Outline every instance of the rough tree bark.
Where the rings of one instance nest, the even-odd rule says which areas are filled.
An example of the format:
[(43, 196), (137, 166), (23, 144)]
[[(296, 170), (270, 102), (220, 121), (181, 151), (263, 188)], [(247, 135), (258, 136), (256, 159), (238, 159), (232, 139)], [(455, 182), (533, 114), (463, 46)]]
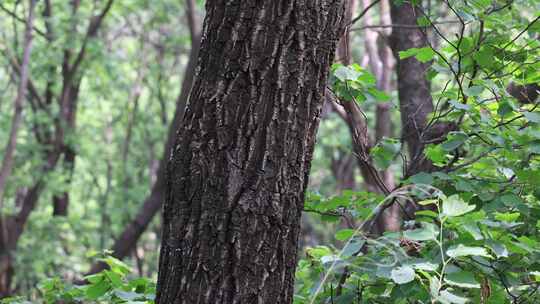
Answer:
[(410, 3), (406, 2), (399, 5), (392, 2), (390, 11), (393, 24), (406, 25), (403, 27), (397, 27), (393, 28), (391, 36), (391, 46), (397, 61), (397, 69), (398, 91), (402, 124), (402, 139), (407, 145), (409, 154), (407, 176), (413, 175), (422, 171), (429, 171), (431, 167), (431, 163), (423, 156), (424, 145), (422, 142), (422, 135), (427, 122), (427, 117), (434, 109), (430, 89), (430, 83), (425, 76), (430, 63), (422, 63), (413, 57), (401, 60), (399, 58), (399, 52), (412, 48), (420, 48), (428, 46), (425, 36), (417, 25), (417, 15), (414, 8)]
[(197, 73), (184, 119), (178, 133), (168, 171), (168, 189), (164, 212), (163, 233), (156, 303), (291, 303), (301, 214), (320, 110), (324, 99), (328, 68), (332, 61), (342, 25), (344, 0), (301, 1), (279, 0), (247, 1), (207, 1), (207, 11)]

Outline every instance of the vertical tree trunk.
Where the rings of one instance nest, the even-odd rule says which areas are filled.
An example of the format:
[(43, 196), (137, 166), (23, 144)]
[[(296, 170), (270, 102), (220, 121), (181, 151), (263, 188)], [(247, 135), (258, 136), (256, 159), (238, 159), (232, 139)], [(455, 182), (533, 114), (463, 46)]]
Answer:
[[(355, 188), (355, 164), (357, 163), (355, 157), (349, 153), (338, 153), (338, 156), (332, 156), (330, 170), (331, 168), (332, 173), (336, 180), (336, 193), (342, 193), (343, 190)], [(350, 31), (347, 29), (342, 36), (338, 43), (335, 61), (344, 65), (349, 65), (353, 62), (351, 47)], [(347, 0), (344, 23), (348, 24), (351, 22), (356, 6), (356, 0)], [(327, 105), (332, 107), (334, 111), (336, 111), (335, 107)], [(346, 118), (345, 121), (347, 123)]]
[(3, 196), (8, 177), (10, 176), (14, 163), (14, 156), (16, 148), (17, 136), (22, 120), (22, 114), (26, 91), (28, 80), (30, 58), (32, 47), (32, 41), (33, 39), (32, 30), (34, 18), (34, 14), (35, 0), (30, 0), (29, 14), (26, 25), (22, 66), (20, 70), (20, 81), (14, 103), (14, 114), (12, 119), (11, 130), (9, 136), (8, 142), (4, 151), (0, 171), (0, 211), (2, 211), (3, 201)]
[(207, 1), (207, 12), (197, 74), (190, 96), (190, 101), (176, 140), (168, 170), (168, 188), (164, 214), (163, 233), (156, 303), (292, 303), (296, 253), (301, 214), (319, 116), (324, 97), (328, 67), (332, 62), (342, 23), (344, 9), (343, 0), (297, 1), (274, 0), (250, 1)]
[(14, 115), (12, 121), (11, 130), (0, 169), (0, 299), (10, 295), (11, 291), (11, 282), (14, 274), (12, 254), (14, 247), (10, 238), (9, 223), (3, 219), (3, 200), (5, 187), (7, 183), (7, 180), (11, 173), (14, 163), (14, 156), (16, 148), (17, 138), (18, 131), (22, 122), (22, 114), (27, 85), (28, 81), (30, 58), (32, 47), (32, 36), (34, 17), (34, 11), (36, 0), (29, 0), (29, 11), (25, 31), (23, 58), (22, 64), (20, 70), (20, 81), (16, 97), (14, 103)]
[(407, 175), (412, 175), (418, 172), (428, 170), (431, 166), (430, 162), (423, 157), (424, 144), (422, 142), (422, 133), (426, 125), (428, 115), (434, 110), (430, 89), (430, 83), (425, 76), (430, 63), (422, 63), (413, 57), (401, 60), (399, 58), (399, 52), (412, 48), (420, 48), (428, 46), (425, 36), (417, 26), (417, 15), (413, 6), (409, 3), (405, 3), (398, 5), (392, 2), (391, 9), (391, 17), (394, 24), (405, 25), (402, 27), (395, 27), (392, 32), (391, 39), (392, 48), (397, 61), (398, 88), (402, 125), (402, 140), (407, 144), (409, 153), (409, 166), (407, 170)]

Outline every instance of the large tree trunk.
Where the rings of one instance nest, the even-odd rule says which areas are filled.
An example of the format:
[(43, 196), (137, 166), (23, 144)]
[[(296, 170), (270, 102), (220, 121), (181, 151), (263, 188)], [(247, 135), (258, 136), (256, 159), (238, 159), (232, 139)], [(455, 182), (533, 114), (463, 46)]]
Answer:
[(329, 66), (332, 62), (341, 27), (344, 6), (342, 0), (298, 1), (275, 0), (251, 1), (207, 1), (207, 12), (197, 74), (183, 121), (178, 133), (168, 171), (168, 189), (164, 212), (163, 233), (156, 303), (292, 303), (296, 253), (304, 196)]
[(408, 147), (409, 155), (409, 165), (407, 169), (407, 175), (409, 176), (422, 171), (426, 171), (430, 170), (431, 166), (430, 162), (423, 156), (424, 145), (422, 142), (422, 135), (427, 122), (427, 117), (434, 109), (430, 89), (430, 83), (426, 77), (426, 72), (431, 63), (422, 63), (413, 57), (401, 60), (399, 58), (399, 52), (412, 48), (421, 48), (427, 46), (426, 36), (417, 25), (416, 19), (418, 17), (413, 6), (409, 3), (405, 3), (398, 5), (392, 2), (391, 9), (391, 17), (394, 24), (405, 25), (402, 27), (397, 27), (393, 28), (391, 38), (391, 45), (397, 61), (398, 88), (402, 125), (402, 139)]

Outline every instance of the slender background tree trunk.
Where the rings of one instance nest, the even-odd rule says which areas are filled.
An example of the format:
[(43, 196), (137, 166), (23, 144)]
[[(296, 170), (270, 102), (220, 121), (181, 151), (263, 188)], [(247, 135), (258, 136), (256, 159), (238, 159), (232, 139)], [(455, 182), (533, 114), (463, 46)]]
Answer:
[(24, 43), (23, 59), (20, 71), (20, 81), (16, 97), (14, 103), (14, 114), (12, 119), (11, 130), (0, 169), (0, 265), (0, 299), (10, 295), (11, 291), (11, 283), (14, 271), (13, 267), (12, 252), (14, 245), (10, 238), (10, 233), (8, 230), (8, 223), (3, 218), (3, 199), (7, 180), (11, 174), (13, 167), (17, 140), (17, 136), (22, 120), (22, 114), (25, 97), (28, 81), (30, 57), (32, 48), (34, 11), (36, 0), (29, 0), (29, 11), (26, 25)]
[(396, 27), (392, 29), (391, 42), (392, 48), (397, 61), (397, 69), (398, 91), (402, 124), (402, 139), (408, 148), (409, 154), (409, 166), (407, 169), (407, 175), (413, 175), (418, 172), (429, 170), (432, 164), (423, 157), (424, 144), (422, 142), (422, 135), (427, 122), (427, 116), (434, 110), (430, 88), (430, 83), (426, 77), (426, 72), (430, 65), (429, 63), (423, 63), (412, 57), (401, 60), (399, 58), (399, 52), (412, 48), (421, 48), (427, 46), (426, 38), (421, 29), (417, 27), (417, 15), (413, 6), (409, 3), (403, 3), (399, 5), (391, 2), (391, 17), (394, 24), (405, 25), (402, 27)]
[(266, 0), (257, 2), (235, 0), (207, 2), (207, 12), (197, 74), (183, 121), (179, 131), (168, 171), (168, 188), (164, 214), (163, 233), (156, 303), (292, 303), (300, 219), (316, 132), (326, 84), (328, 69), (332, 61), (342, 26), (344, 3), (340, 0), (304, 1)]
[[(138, 241), (156, 214), (162, 206), (165, 199), (166, 183), (166, 167), (170, 156), (176, 133), (180, 126), (194, 78), (200, 44), (201, 32), (199, 21), (195, 9), (195, 4), (194, 0), (186, 0), (186, 14), (191, 36), (191, 49), (188, 61), (186, 65), (180, 93), (177, 100), (175, 113), (168, 130), (167, 138), (165, 143), (162, 157), (159, 163), (156, 175), (156, 180), (152, 186), (149, 196), (146, 197), (135, 217), (129, 223), (116, 240), (112, 248), (113, 254), (116, 258), (123, 259), (131, 252), (135, 249)], [(95, 263), (90, 269), (89, 274), (97, 273), (108, 266), (104, 263)]]

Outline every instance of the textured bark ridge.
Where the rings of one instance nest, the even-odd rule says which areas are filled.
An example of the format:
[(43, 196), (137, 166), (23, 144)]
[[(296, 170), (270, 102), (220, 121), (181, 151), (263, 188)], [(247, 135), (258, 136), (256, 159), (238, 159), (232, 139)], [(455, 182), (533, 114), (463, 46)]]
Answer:
[(392, 4), (391, 9), (391, 14), (392, 22), (396, 24), (410, 25), (412, 28), (402, 27), (393, 28), (391, 38), (391, 42), (393, 51), (397, 60), (398, 91), (402, 124), (402, 139), (408, 145), (410, 166), (407, 170), (407, 175), (413, 175), (422, 171), (429, 171), (432, 166), (423, 156), (424, 145), (422, 141), (422, 134), (426, 125), (428, 114), (434, 111), (430, 89), (430, 83), (426, 78), (426, 71), (430, 65), (429, 63), (422, 63), (413, 57), (401, 60), (399, 58), (399, 52), (412, 48), (421, 48), (427, 46), (426, 38), (419, 27), (417, 29), (417, 14), (414, 7), (409, 3), (404, 3), (400, 5)]
[(332, 62), (338, 38), (341, 31), (344, 7), (343, 0), (301, 0), (225, 1), (208, 1), (197, 75), (168, 168), (168, 189), (164, 212), (163, 234), (156, 303), (291, 303), (301, 214), (314, 142), (329, 66)]

